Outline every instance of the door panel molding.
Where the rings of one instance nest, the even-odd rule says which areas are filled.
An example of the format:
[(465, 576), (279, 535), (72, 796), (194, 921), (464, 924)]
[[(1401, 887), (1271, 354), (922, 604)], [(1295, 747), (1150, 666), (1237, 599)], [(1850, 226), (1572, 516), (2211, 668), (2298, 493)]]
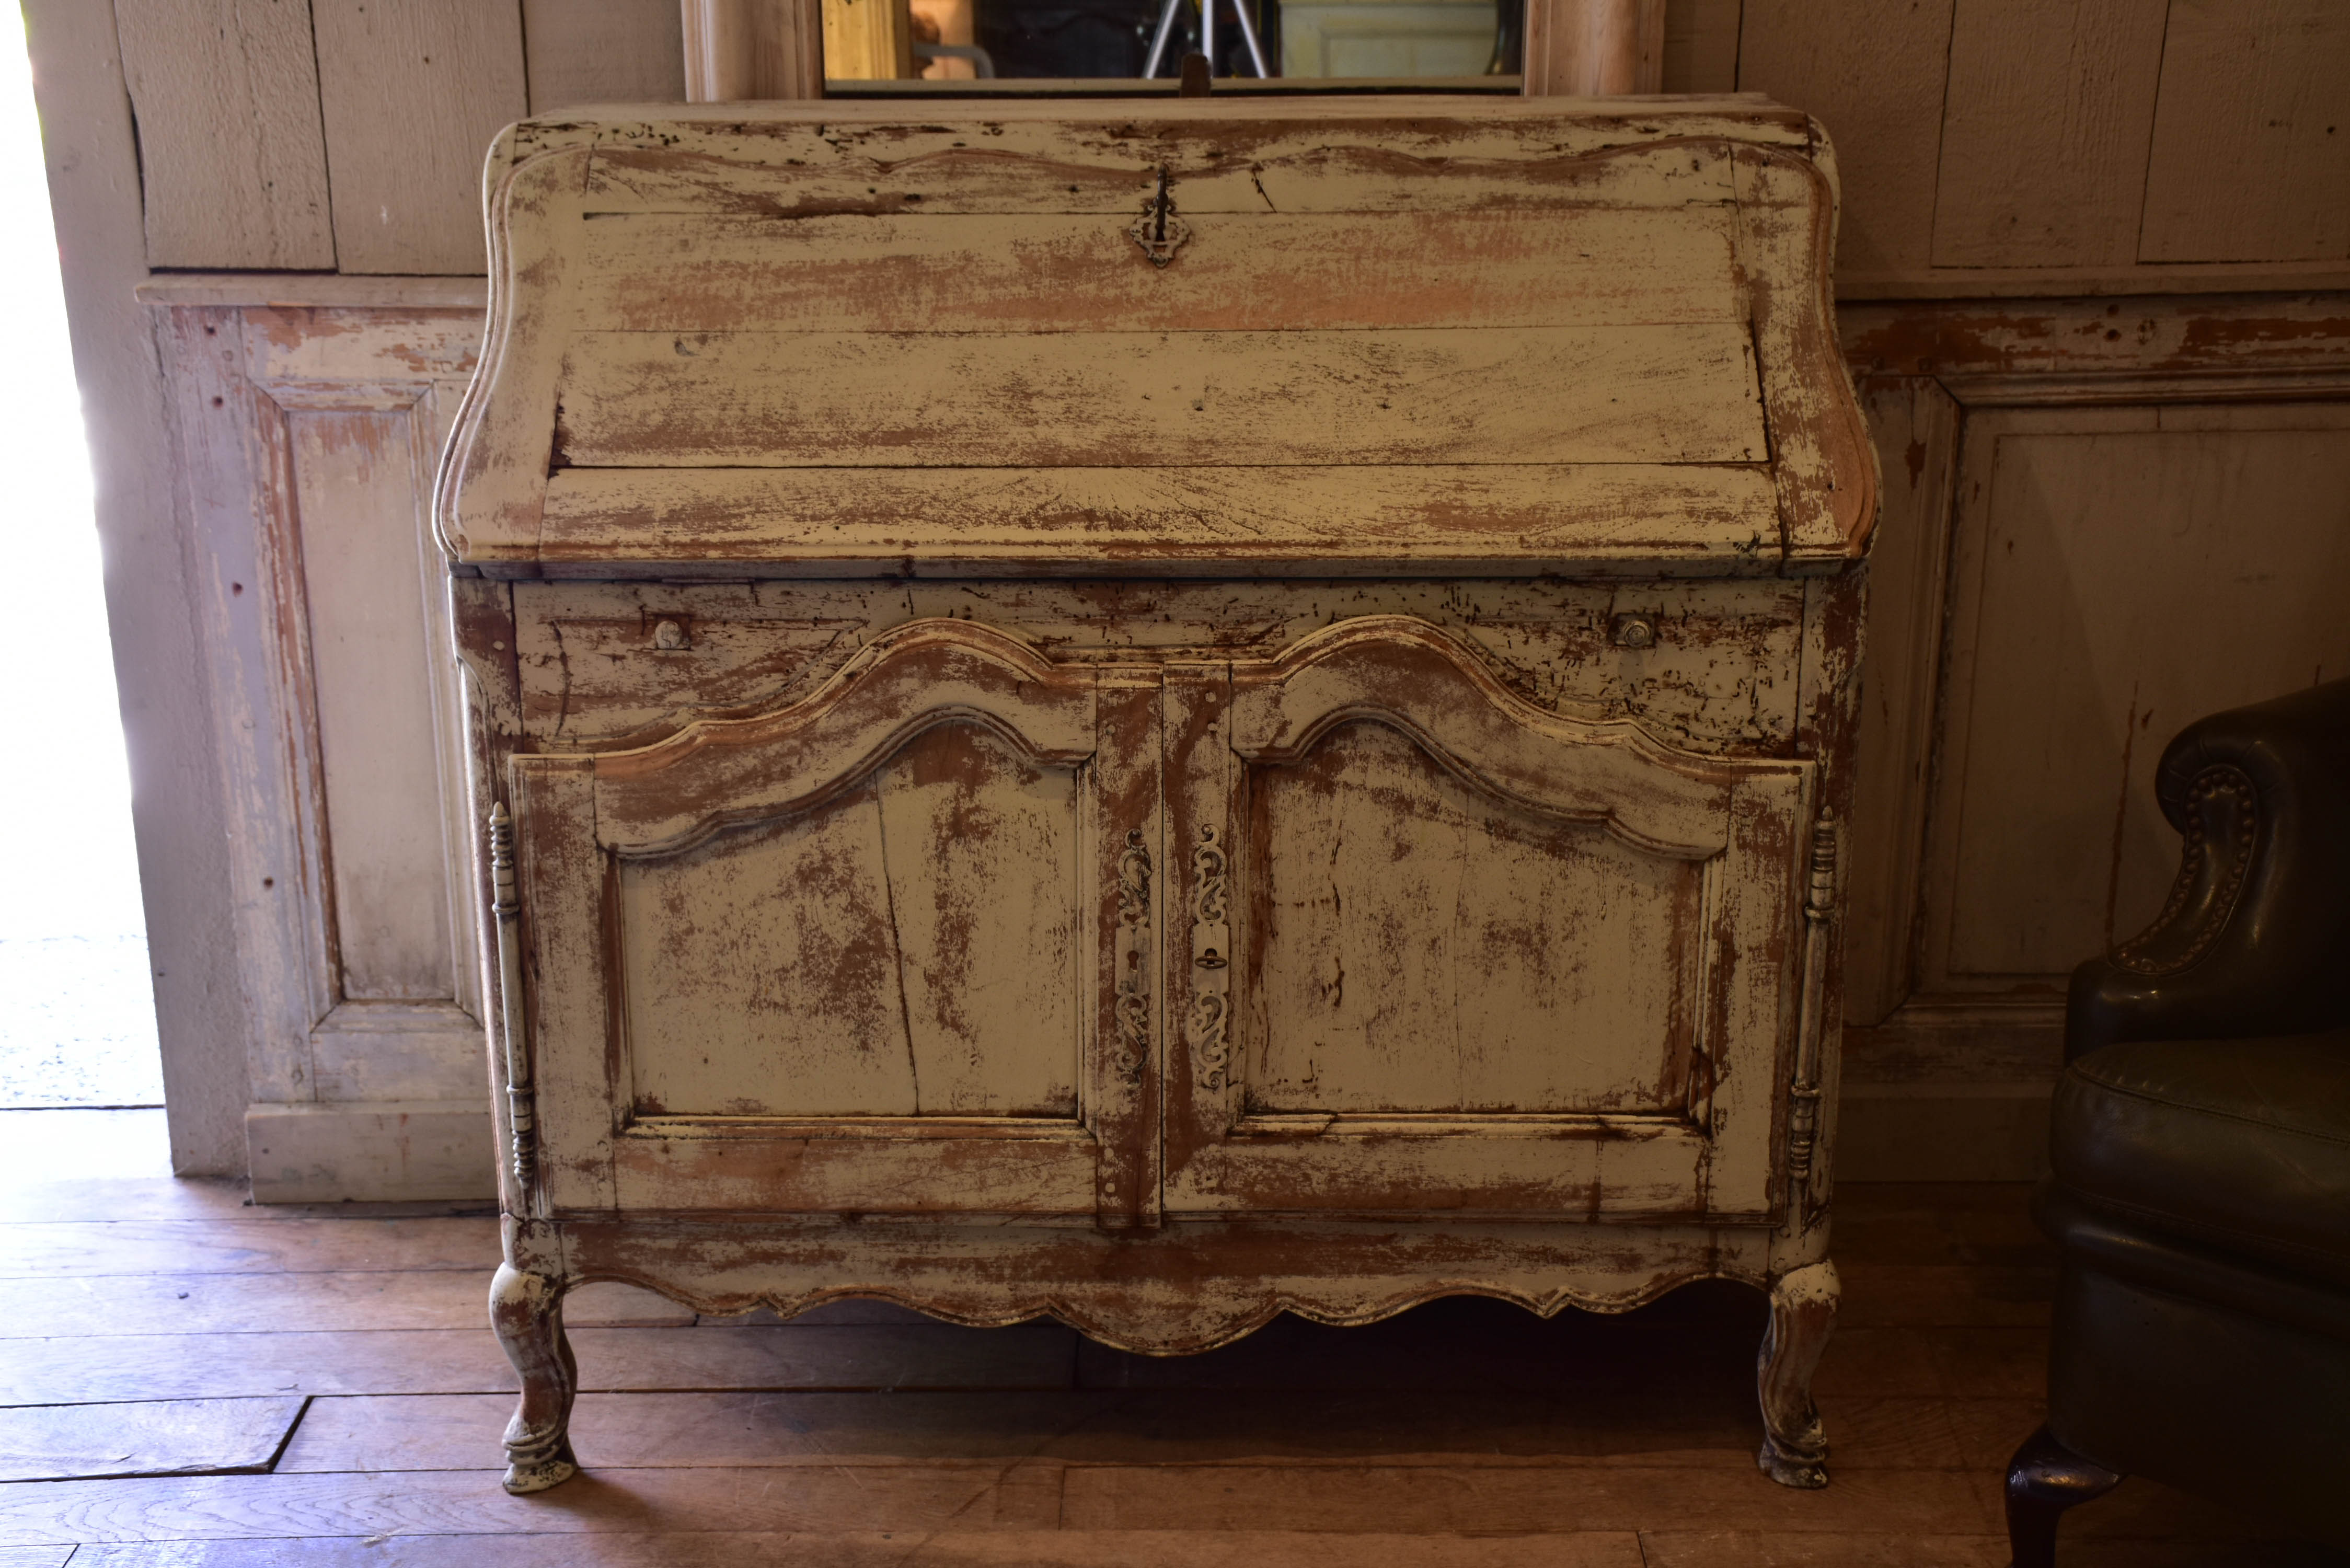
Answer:
[[(806, 698), (764, 713), (696, 720), (647, 747), (587, 755), (515, 755), (508, 763), (531, 992), (530, 1048), (541, 1109), (542, 1179), (553, 1210), (785, 1209), (1092, 1215), (1113, 1228), (1153, 1225), (1157, 1211), (1152, 909), (1148, 867), (1158, 849), (1157, 670), (1051, 662), (1014, 637), (968, 622), (931, 618), (885, 632)], [(930, 743), (943, 730), (986, 736), (1026, 764), (1066, 772), (1073, 782), (1069, 945), (1075, 1053), (1071, 1115), (814, 1113), (642, 1105), (631, 975), (660, 932), (626, 913), (669, 908), (630, 892), (631, 875), (723, 849), (723, 832), (819, 821), (903, 756), (938, 752), (931, 765), (970, 783), (953, 736)], [(865, 975), (900, 1009), (912, 1008), (908, 932), (937, 910), (897, 908), (886, 863), (861, 901), (847, 888), (806, 906), (818, 923), (863, 912), (885, 929), (896, 981)], [(837, 965), (859, 961), (830, 928), (780, 936)], [(847, 874), (829, 858), (802, 868), (829, 884)], [(772, 984), (812, 983), (787, 957)], [(994, 1037), (1017, 1041), (1026, 1016), (1001, 1018)], [(757, 922), (750, 916), (711, 940), (739, 942)], [(990, 846), (969, 836), (958, 840), (983, 860)], [(966, 899), (964, 927), (990, 913)], [(946, 996), (941, 1006), (961, 1013), (971, 999)], [(911, 1052), (916, 1014), (902, 1016)], [(929, 855), (917, 871), (943, 874)]]
[[(1631, 722), (1584, 722), (1536, 708), (1507, 691), (1468, 644), (1417, 618), (1372, 615), (1305, 637), (1274, 659), (1168, 667), (1170, 766), (1169, 837), (1191, 861), (1183, 892), (1191, 929), (1168, 936), (1169, 1014), (1184, 1022), (1169, 1042), (1169, 1209), (1211, 1213), (1236, 1208), (1409, 1210), (1440, 1200), (1492, 1212), (1570, 1206), (1607, 1217), (1674, 1213), (1761, 1219), (1779, 1201), (1776, 1118), (1797, 1020), (1795, 850), (1813, 811), (1813, 765), (1779, 759), (1701, 756), (1666, 746)], [(1311, 763), (1320, 745), (1358, 721), (1377, 725), (1478, 798), (1557, 826), (1580, 825), (1638, 857), (1692, 867), (1696, 879), (1672, 898), (1691, 938), (1688, 971), (1670, 1002), (1676, 1037), (1688, 1042), (1671, 1110), (1615, 1113), (1588, 1106), (1482, 1112), (1441, 1106), (1321, 1109), (1256, 1105), (1250, 1096), (1275, 1024), (1267, 1012), (1268, 868), (1293, 852), (1267, 841), (1266, 775)], [(1384, 868), (1422, 831), (1399, 818), (1393, 847), (1342, 845), (1391, 880), (1406, 873)], [(1376, 757), (1360, 778), (1380, 800), (1395, 795)], [(1523, 964), (1541, 971), (1555, 943), (1541, 937)]]
[[(490, 1151), (480, 1069), (480, 963), (463, 867), (470, 827), (460, 696), (442, 566), (428, 528), (432, 471), (458, 392), (473, 368), (478, 327), (464, 312), (309, 309), (164, 303), (151, 316), (173, 410), (181, 508), (200, 580), (205, 676), (230, 820), (231, 909), (246, 1033), (247, 1152), (258, 1198), (447, 1197), (490, 1189)], [(419, 778), (391, 792), (365, 765), (339, 774), (322, 727), (361, 735), (379, 719), (411, 730)], [(351, 678), (322, 686), (314, 615), (322, 571), (344, 571), (336, 592), (369, 600), (364, 614), (335, 612), (331, 631), (364, 645), (341, 661)], [(453, 1134), (411, 1162), (399, 1151), (402, 1121), (428, 1107), (441, 1127), (468, 1101), (483, 1105), (478, 1156)], [(337, 799), (354, 823), (367, 822), (367, 842), (337, 843)], [(387, 668), (369, 639), (412, 650)], [(360, 882), (337, 881), (338, 847), (346, 871), (367, 868)], [(378, 564), (356, 575), (348, 545)], [(391, 888), (396, 908), (378, 908), (376, 888)], [(414, 599), (400, 597), (399, 578), (414, 573)]]
[[(1839, 312), (1846, 351), (1875, 426), (1887, 502), (1871, 571), (1870, 651), (1860, 743), (1848, 971), (1846, 1176), (2031, 1177), (2041, 1161), (2043, 1117), (2012, 1107), (2044, 1101), (2061, 1062), (2063, 963), (2006, 978), (1954, 978), (1943, 954), (1952, 906), (1974, 875), (1955, 821), (1956, 791), (1970, 767), (2039, 766), (1969, 725), (1980, 698), (1971, 621), (1994, 505), (1986, 464), (2002, 440), (2091, 438), (2097, 430), (2203, 437), (2240, 453), (2239, 475), (2207, 502), (2226, 511), (2206, 524), (2244, 543), (2226, 557), (2248, 572), (2272, 526), (2253, 506), (2225, 498), (2277, 479), (2259, 435), (2309, 415), (2327, 422), (2350, 413), (2350, 293), (1845, 305)], [(2251, 647), (2293, 632), (2271, 615), (2224, 627), (2164, 611), (2163, 638), (2214, 673), (2245, 668)], [(2133, 769), (2148, 764), (2199, 703), (2217, 707), (2276, 693), (2248, 687), (2234, 693), (2199, 689), (2140, 692), (2157, 715), (2133, 745)], [(2109, 840), (2117, 811), (2152, 810), (2150, 798), (2125, 799), (2118, 773), (2090, 811)], [(2136, 928), (2128, 897), (2116, 897), (2116, 938)], [(2152, 565), (2179, 557), (2174, 546), (2148, 536)], [(2099, 527), (2144, 526), (2143, 519), (2116, 513)], [(2127, 615), (2151, 614), (2141, 592), (2131, 591)]]

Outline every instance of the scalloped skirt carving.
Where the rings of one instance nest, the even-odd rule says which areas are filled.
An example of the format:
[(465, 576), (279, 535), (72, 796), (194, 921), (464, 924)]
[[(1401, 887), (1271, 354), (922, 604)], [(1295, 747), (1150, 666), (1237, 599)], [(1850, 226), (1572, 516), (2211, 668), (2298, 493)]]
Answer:
[(1475, 1294), (1507, 1301), (1546, 1317), (1568, 1308), (1605, 1313), (1628, 1312), (1696, 1280), (1723, 1277), (1768, 1289), (1770, 1232), (1735, 1227), (1458, 1223), (1439, 1233), (1371, 1220), (1175, 1221), (1154, 1234), (1109, 1237), (1088, 1223), (998, 1225), (868, 1217), (851, 1224), (827, 1219), (776, 1219), (756, 1224), (638, 1218), (558, 1222), (574, 1283), (611, 1279), (643, 1285), (702, 1314), (730, 1314), (764, 1306), (785, 1317), (837, 1298), (883, 1299), (965, 1326), (995, 1327), (1049, 1316), (1113, 1348), (1159, 1356), (1203, 1353), (1242, 1338), (1283, 1312), (1336, 1326), (1367, 1324), (1445, 1295)]

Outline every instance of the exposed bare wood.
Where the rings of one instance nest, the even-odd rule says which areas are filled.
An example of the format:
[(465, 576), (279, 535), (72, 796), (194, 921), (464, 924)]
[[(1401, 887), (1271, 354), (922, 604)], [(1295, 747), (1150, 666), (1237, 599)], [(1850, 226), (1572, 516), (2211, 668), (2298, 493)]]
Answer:
[(678, 0), (681, 7), (686, 99), (695, 103), (822, 97), (824, 68), (821, 0)]
[[(697, 1326), (581, 1328), (577, 1443), (592, 1478), (560, 1508), (509, 1502), (480, 1461), (510, 1415), (509, 1370), (481, 1330), (275, 1332), (273, 1322), (320, 1316), (345, 1287), (265, 1260), (240, 1272), (246, 1316), (230, 1331), (142, 1336), (84, 1333), (10, 1346), (10, 1386), (63, 1400), (9, 1419), (78, 1424), (129, 1440), (161, 1402), (137, 1381), (175, 1392), (208, 1377), (237, 1380), (225, 1401), (258, 1412), (308, 1407), (272, 1474), (69, 1481), (4, 1489), (0, 1541), (0, 1564), (60, 1568), (68, 1556), (130, 1568), (169, 1556), (239, 1568), (317, 1568), (396, 1555), (429, 1568), (467, 1568), (487, 1552), (530, 1568), (743, 1568), (793, 1555), (868, 1568), (903, 1561), (908, 1521), (937, 1520), (923, 1552), (963, 1568), (1135, 1563), (1152, 1568), (1233, 1568), (1273, 1560), (1319, 1568), (1702, 1565), (1827, 1552), (1858, 1563), (1991, 1563), (2001, 1549), (1993, 1480), (2019, 1433), (2038, 1421), (2054, 1263), (2018, 1186), (1905, 1185), (1840, 1191), (1842, 1326), (1814, 1383), (1836, 1442), (1837, 1485), (1812, 1497), (1781, 1492), (1755, 1476), (1744, 1337), (1763, 1306), (1743, 1292), (1687, 1293), (1650, 1313), (1539, 1319), (1504, 1303), (1448, 1299), (1376, 1325), (1339, 1329), (1285, 1317), (1226, 1349), (1194, 1357), (1139, 1357), (1084, 1342), (1057, 1324), (972, 1331), (847, 1301), (783, 1324), (765, 1314)], [(317, 1256), (362, 1258), (385, 1281), (443, 1269), (449, 1230), (373, 1219), (258, 1217), (251, 1210), (171, 1225), (191, 1246), (179, 1253), (150, 1226), (86, 1225), (97, 1276), (153, 1279), (270, 1232), (317, 1240)], [(2145, 1486), (2115, 1492), (2101, 1521), (2113, 1550), (2267, 1562), (2306, 1556), (2266, 1524)], [(48, 1162), (67, 1180), (116, 1179), (115, 1137), (85, 1114), (92, 1153)], [(591, 1284), (566, 1302), (574, 1320), (602, 1314), (615, 1292)], [(127, 1179), (151, 1209), (176, 1185), (160, 1176)]]
[(521, 0), (530, 110), (540, 114), (577, 104), (681, 102), (686, 98), (681, 8), (677, 0)]
[[(1157, 1366), (1195, 1376), (1168, 1387), (1092, 1387), (963, 1394), (901, 1389), (881, 1400), (860, 1393), (684, 1391), (580, 1396), (574, 1423), (605, 1470), (720, 1466), (765, 1472), (845, 1461), (1024, 1459), (1166, 1465), (1286, 1460), (1305, 1471), (1366, 1460), (1426, 1464), (1538, 1463), (1557, 1472), (1621, 1467), (1637, 1452), (1656, 1468), (1694, 1469), (1744, 1457), (1752, 1425), (1741, 1399), (1660, 1399), (1658, 1388), (1585, 1386), (1563, 1403), (1544, 1363), (1588, 1366), (1595, 1345), (1567, 1323), (1534, 1320), (1491, 1303), (1456, 1301), (1424, 1315), (1453, 1314), (1452, 1324), (1407, 1317), (1365, 1332), (1298, 1324), (1211, 1355)], [(278, 1468), (279, 1473), (471, 1469), (510, 1411), (501, 1394), (317, 1398)], [(1839, 1398), (1838, 1464), (1849, 1469), (1953, 1469), (1967, 1464), (1946, 1403), (1928, 1397)], [(1922, 1268), (1916, 1282), (2046, 1293), (2046, 1273)], [(1667, 1338), (1639, 1322), (1596, 1320), (1601, 1340), (1658, 1346)], [(1430, 1352), (1432, 1364), (1371, 1372), (1368, 1354), (1411, 1347)], [(1096, 1347), (1083, 1358), (1109, 1383), (1135, 1362)], [(1490, 1332), (1478, 1350), (1441, 1341), (1442, 1329), (1473, 1322)], [(1507, 1389), (1477, 1373), (1518, 1356), (1527, 1381)], [(1918, 1306), (1921, 1291), (1896, 1287), (1887, 1306)]]
[(307, 8), (255, 0), (128, 0), (116, 10), (125, 78), (138, 118), (149, 265), (165, 267), (334, 268), (337, 254), (328, 209), (327, 147), (321, 125), (317, 73)]
[[(291, 1394), (493, 1394), (511, 1411), (515, 1376), (480, 1314), (489, 1276), (473, 1293), (473, 1320), (465, 1329), (315, 1331), (204, 1334), (120, 1335), (14, 1343), (1, 1386), (12, 1404), (109, 1403), (141, 1400), (282, 1397)], [(1052, 1388), (1070, 1385), (1074, 1334), (1051, 1324), (999, 1331), (974, 1346), (966, 1332), (937, 1322), (905, 1324), (747, 1329), (580, 1326), (572, 1332), (588, 1389), (708, 1387), (802, 1388)]]
[(14, 1482), (140, 1476), (215, 1474), (266, 1469), (276, 1457), (307, 1402), (301, 1397), (18, 1407), (0, 1410), (0, 1480)]
[(1744, 0), (1737, 54), (1738, 85), (1807, 109), (1834, 135), (1843, 196), (1837, 267), (1840, 292), (1849, 293), (1853, 278), (1924, 269), (1929, 263), (1941, 130), (1939, 112), (1948, 68), (1953, 0), (1928, 0), (1894, 8), (1868, 0)]
[(499, 1249), (494, 1220), (485, 1216), (334, 1222), (275, 1215), (258, 1220), (222, 1217), (195, 1229), (182, 1221), (131, 1219), (104, 1222), (54, 1220), (37, 1225), (16, 1223), (0, 1231), (6, 1277), (181, 1272), (299, 1273), (326, 1271), (461, 1269), (479, 1272), (490, 1266)]
[(1526, 95), (1595, 97), (1661, 92), (1667, 45), (1667, 0), (1533, 0), (1526, 7), (1523, 72)]

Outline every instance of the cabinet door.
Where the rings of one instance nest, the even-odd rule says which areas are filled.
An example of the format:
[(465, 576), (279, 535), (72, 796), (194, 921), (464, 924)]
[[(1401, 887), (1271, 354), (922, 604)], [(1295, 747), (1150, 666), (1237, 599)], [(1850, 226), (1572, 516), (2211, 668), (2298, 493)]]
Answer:
[(1156, 1033), (1148, 954), (1157, 822), (1157, 672), (1054, 665), (1011, 638), (963, 623), (928, 620), (888, 633), (809, 699), (767, 715), (694, 722), (654, 745), (598, 755), (517, 757), (511, 770), (527, 953), (542, 1178), (556, 1210), (1082, 1212), (1130, 1223), (1157, 1188), (1155, 1116), (1143, 1113)]
[(1580, 722), (1531, 705), (1503, 688), (1472, 649), (1423, 621), (1384, 616), (1339, 623), (1270, 662), (1170, 668), (1166, 698), (1170, 852), (1167, 1208), (1170, 1210), (1569, 1210), (1580, 1215), (1761, 1218), (1771, 1209), (1773, 1131), (1790, 1063), (1802, 921), (1797, 875), (1812, 780), (1808, 763), (1705, 757), (1668, 749), (1634, 724)]

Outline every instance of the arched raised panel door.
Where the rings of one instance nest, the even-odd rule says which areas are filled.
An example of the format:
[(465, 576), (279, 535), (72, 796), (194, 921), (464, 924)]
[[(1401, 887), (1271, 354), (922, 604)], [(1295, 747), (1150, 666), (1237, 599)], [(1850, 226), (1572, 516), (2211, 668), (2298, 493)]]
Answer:
[(1773, 1209), (1773, 1135), (1791, 1063), (1803, 921), (1796, 877), (1813, 782), (1809, 763), (1703, 756), (1667, 748), (1635, 725), (1563, 719), (1509, 692), (1464, 643), (1419, 619), (1379, 616), (1339, 623), (1267, 662), (1171, 667), (1169, 673), (1170, 890), (1167, 1208), (1171, 1211), (1442, 1210), (1760, 1220)]
[(518, 756), (511, 773), (526, 946), (541, 1181), (554, 1210), (1088, 1213), (1113, 1224), (1148, 1223), (1156, 1192), (1155, 1033), (1148, 951), (1150, 872), (1158, 846), (1157, 671), (1055, 665), (1008, 636), (960, 622), (927, 620), (889, 632), (805, 701), (755, 717), (699, 721), (644, 748), (586, 756)]

